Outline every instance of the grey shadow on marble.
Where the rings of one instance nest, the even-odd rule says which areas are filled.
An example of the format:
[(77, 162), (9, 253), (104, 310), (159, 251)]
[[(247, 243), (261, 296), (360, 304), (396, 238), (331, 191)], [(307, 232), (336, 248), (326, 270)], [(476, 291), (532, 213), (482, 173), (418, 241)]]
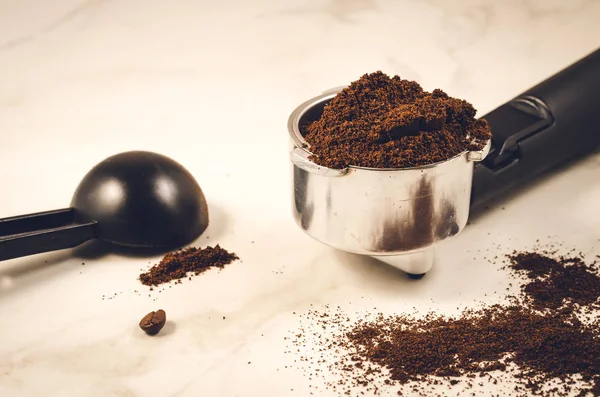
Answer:
[(11, 292), (36, 284), (46, 282), (51, 279), (76, 269), (69, 251), (54, 252), (13, 259), (0, 263), (0, 295), (5, 295)]
[[(92, 240), (75, 248), (43, 253), (0, 262), (0, 295), (8, 293), (18, 288), (22, 288), (35, 283), (41, 283), (65, 273), (75, 271), (84, 262), (86, 267), (102, 265), (102, 263), (85, 261), (100, 259), (111, 253), (126, 258), (154, 258), (165, 254), (172, 250), (140, 248), (133, 248), (121, 247), (97, 240)], [(227, 215), (220, 207), (209, 204), (209, 213), (210, 219), (208, 228), (194, 241), (188, 245), (205, 246), (207, 241), (217, 239), (229, 230), (229, 219)]]
[(166, 337), (175, 333), (177, 327), (175, 322), (167, 320), (162, 330), (157, 334), (152, 337), (157, 338)]
[[(551, 168), (521, 184), (507, 189), (488, 201), (477, 207), (472, 209), (469, 215), (469, 224), (473, 223), (485, 217), (487, 213), (508, 204), (512, 200), (520, 198), (535, 190), (537, 188), (565, 174), (584, 167), (591, 167), (600, 170), (600, 149), (586, 156), (572, 159), (566, 162)], [(563, 189), (564, 194), (575, 196), (580, 192), (589, 188), (589, 184), (571, 180), (567, 189)]]
[(340, 251), (335, 251), (335, 257), (342, 265), (355, 279), (359, 281), (358, 286), (370, 285), (374, 286), (379, 290), (386, 290), (398, 292), (402, 291), (407, 292), (419, 289), (425, 278), (430, 278), (435, 272), (435, 267), (426, 274), (423, 280), (414, 280), (408, 277), (407, 273), (395, 267), (369, 256), (358, 255)]
[(102, 263), (96, 262), (89, 262), (97, 252), (101, 252), (100, 242), (96, 241), (90, 241), (76, 248), (47, 252), (9, 260), (0, 262), (0, 295), (5, 295), (11, 292), (51, 281), (53, 278), (60, 277), (71, 272), (82, 271), (82, 269), (99, 265), (102, 266)]
[(26, 275), (29, 273), (44, 269), (50, 268), (74, 258), (72, 255), (71, 250), (65, 250), (61, 251), (56, 251), (38, 254), (20, 258), (16, 258), (0, 262), (0, 278), (5, 277), (14, 278)]
[(114, 245), (100, 240), (93, 240), (71, 250), (71, 257), (86, 260), (91, 260), (100, 259), (110, 254), (114, 254), (119, 256), (133, 258), (139, 258), (152, 257), (167, 253), (169, 250), (159, 248), (135, 247), (126, 247)]
[(222, 236), (231, 231), (231, 220), (225, 210), (219, 206), (208, 202), (209, 218), (209, 224), (207, 228), (202, 235), (196, 240), (201, 246), (202, 239), (208, 239), (213, 240), (221, 238)]

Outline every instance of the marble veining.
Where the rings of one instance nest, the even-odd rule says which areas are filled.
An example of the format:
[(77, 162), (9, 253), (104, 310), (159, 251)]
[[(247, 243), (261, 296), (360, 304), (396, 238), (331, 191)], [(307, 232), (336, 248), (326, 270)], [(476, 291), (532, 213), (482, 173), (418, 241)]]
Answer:
[(22, 36), (11, 39), (0, 43), (0, 50), (14, 48), (28, 43), (40, 36), (51, 32), (68, 23), (83, 14), (87, 12), (96, 5), (106, 0), (85, 0), (76, 5), (71, 9), (60, 15), (54, 20), (49, 22), (43, 26)]

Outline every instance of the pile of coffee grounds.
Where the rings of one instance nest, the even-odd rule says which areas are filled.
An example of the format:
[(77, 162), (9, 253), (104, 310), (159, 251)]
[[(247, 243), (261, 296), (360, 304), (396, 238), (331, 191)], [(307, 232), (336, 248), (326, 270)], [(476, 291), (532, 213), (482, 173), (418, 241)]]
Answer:
[[(527, 396), (600, 396), (600, 325), (599, 316), (600, 281), (595, 264), (587, 264), (580, 257), (553, 257), (537, 252), (522, 252), (508, 255), (508, 267), (517, 275), (525, 275), (519, 296), (513, 296), (506, 305), (496, 305), (468, 310), (455, 317), (445, 317), (432, 312), (425, 316), (397, 315), (365, 315), (355, 320), (341, 310), (311, 311), (303, 317), (311, 322), (292, 338), (292, 344), (297, 347), (313, 345), (318, 347), (300, 357), (301, 364), (310, 364), (309, 375), (311, 380), (321, 376), (326, 386), (344, 395), (389, 393), (393, 389), (399, 394), (434, 395), (491, 395), (484, 383), (490, 382), (498, 389), (504, 388), (502, 395)], [(548, 294), (539, 294), (542, 289)]]
[(588, 265), (579, 257), (563, 258), (553, 258), (537, 253), (514, 253), (509, 255), (510, 267), (514, 270), (525, 274), (531, 280), (522, 286), (522, 291), (532, 307), (539, 310), (547, 308), (552, 309), (562, 308), (569, 310), (578, 307), (585, 306), (589, 309), (600, 309), (600, 303), (598, 299), (600, 295), (600, 277), (596, 273), (598, 267), (594, 264)]
[(464, 100), (452, 98), (439, 88), (427, 93), (417, 82), (402, 79), (398, 76), (390, 77), (380, 71), (370, 74), (366, 74), (341, 91), (326, 105), (320, 118), (300, 127), (312, 153), (311, 160), (320, 165), (340, 169), (350, 165), (374, 168), (405, 168), (425, 165), (447, 160), (467, 150), (481, 150), (492, 136), (486, 120), (475, 118), (476, 111), (472, 105)]
[[(494, 306), (476, 311), (465, 313), (458, 319), (449, 319), (433, 316), (425, 320), (411, 320), (401, 316), (381, 317), (373, 321), (358, 325), (347, 334), (347, 341), (355, 349), (355, 355), (350, 358), (354, 361), (366, 360), (389, 369), (390, 380), (406, 383), (410, 381), (420, 381), (426, 376), (449, 377), (459, 377), (466, 374), (485, 374), (495, 371), (507, 371), (509, 364), (514, 364), (518, 370), (514, 375), (523, 380), (524, 385), (531, 394), (545, 395), (541, 387), (556, 377), (567, 382), (578, 374), (585, 383), (600, 380), (600, 341), (597, 324), (585, 325), (575, 317), (557, 313), (550, 315), (538, 314), (530, 309), (517, 306)], [(571, 392), (571, 386), (567, 385), (563, 391)]]
[(140, 274), (139, 279), (144, 285), (155, 286), (175, 280), (180, 283), (182, 279), (193, 275), (197, 275), (211, 268), (222, 268), (235, 260), (239, 259), (236, 254), (230, 253), (218, 245), (214, 247), (208, 246), (203, 249), (192, 247), (167, 254), (159, 263), (150, 268), (147, 272)]

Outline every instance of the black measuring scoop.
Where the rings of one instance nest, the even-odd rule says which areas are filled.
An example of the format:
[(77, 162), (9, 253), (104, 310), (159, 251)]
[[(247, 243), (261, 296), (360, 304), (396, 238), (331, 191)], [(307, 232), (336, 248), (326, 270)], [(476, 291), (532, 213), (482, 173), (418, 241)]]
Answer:
[(121, 246), (160, 249), (175, 249), (193, 241), (207, 228), (209, 221), (207, 204), (203, 192), (194, 178), (183, 166), (171, 159), (159, 154), (141, 151), (132, 151), (111, 156), (94, 167), (81, 181), (74, 194), (70, 208), (0, 219), (0, 261), (35, 254), (74, 247), (92, 239), (97, 239)]

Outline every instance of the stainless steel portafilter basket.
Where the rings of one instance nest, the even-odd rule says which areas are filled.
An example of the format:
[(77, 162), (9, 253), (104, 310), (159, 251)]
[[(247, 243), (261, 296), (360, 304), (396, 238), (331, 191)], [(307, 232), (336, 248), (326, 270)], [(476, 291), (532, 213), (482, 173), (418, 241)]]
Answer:
[(335, 89), (304, 103), (293, 112), (289, 120), (289, 131), (292, 142), (291, 161), (293, 165), (294, 216), (299, 226), (308, 234), (319, 241), (343, 251), (372, 256), (414, 275), (423, 275), (432, 267), (434, 258), (432, 247), (440, 242), (457, 235), (466, 225), (469, 212), (473, 167), (474, 163), (483, 160), (490, 148), (490, 143), (481, 151), (466, 151), (446, 161), (420, 167), (397, 169), (379, 169), (350, 166), (344, 169), (333, 169), (317, 165), (309, 159), (310, 150), (299, 127), (319, 118), (325, 106), (341, 89)]
[(595, 150), (600, 144), (600, 129), (596, 120), (600, 98), (600, 49), (484, 116), (492, 128), (492, 140), (481, 151), (466, 151), (448, 160), (420, 167), (397, 169), (377, 169), (351, 166), (344, 169), (332, 169), (318, 165), (310, 160), (310, 147), (304, 139), (300, 126), (320, 118), (325, 106), (342, 88), (333, 89), (303, 103), (292, 112), (288, 122), (291, 150), (294, 219), (301, 229), (316, 240), (342, 251), (373, 257), (398, 268), (419, 279), (434, 265), (434, 249), (436, 245), (459, 234), (466, 225), (471, 207), (483, 204), (500, 193), (570, 159)]

